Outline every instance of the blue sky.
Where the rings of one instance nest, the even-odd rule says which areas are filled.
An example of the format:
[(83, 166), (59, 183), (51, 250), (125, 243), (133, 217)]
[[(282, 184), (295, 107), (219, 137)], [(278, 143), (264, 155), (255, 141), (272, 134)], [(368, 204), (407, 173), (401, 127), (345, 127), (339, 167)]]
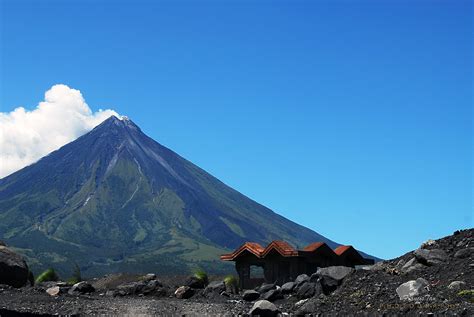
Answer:
[(443, 237), (457, 229), (473, 227), (472, 145), (473, 127), (473, 42), (472, 5), (470, 1), (260, 1), (24, 1), (0, 0), (1, 40), (0, 108), (6, 113), (21, 105), (32, 110), (52, 85), (62, 83), (80, 90), (93, 110), (111, 108), (131, 118), (147, 134), (208, 171), (229, 185), (277, 212), (338, 242), (350, 244), (379, 257), (390, 258), (415, 248), (426, 239)]

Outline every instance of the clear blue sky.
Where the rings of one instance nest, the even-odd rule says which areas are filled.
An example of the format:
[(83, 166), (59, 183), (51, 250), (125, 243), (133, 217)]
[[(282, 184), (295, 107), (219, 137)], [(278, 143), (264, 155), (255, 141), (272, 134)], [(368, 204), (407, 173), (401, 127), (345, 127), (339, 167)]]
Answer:
[(208, 171), (232, 187), (281, 214), (338, 242), (352, 244), (365, 251), (384, 258), (394, 257), (415, 248), (424, 240), (448, 235), (457, 229), (473, 227), (473, 26), (471, 1), (177, 1), (171, 2), (129, 1), (37, 1), (1, 0), (1, 75), (0, 98), (1, 111), (5, 112), (22, 105), (32, 110), (53, 84), (62, 83), (81, 90), (91, 108), (111, 108), (131, 118), (147, 134)]

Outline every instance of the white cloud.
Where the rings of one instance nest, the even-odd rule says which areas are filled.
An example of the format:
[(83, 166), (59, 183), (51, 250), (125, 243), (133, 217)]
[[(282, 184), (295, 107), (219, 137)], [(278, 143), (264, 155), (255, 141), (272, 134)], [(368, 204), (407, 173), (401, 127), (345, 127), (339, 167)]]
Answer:
[(52, 86), (45, 94), (44, 101), (40, 102), (34, 110), (29, 111), (19, 107), (8, 113), (0, 112), (0, 179), (38, 160), (42, 157), (81, 136), (112, 115), (120, 117), (115, 111), (110, 109), (93, 112), (86, 103), (80, 91), (61, 84)]

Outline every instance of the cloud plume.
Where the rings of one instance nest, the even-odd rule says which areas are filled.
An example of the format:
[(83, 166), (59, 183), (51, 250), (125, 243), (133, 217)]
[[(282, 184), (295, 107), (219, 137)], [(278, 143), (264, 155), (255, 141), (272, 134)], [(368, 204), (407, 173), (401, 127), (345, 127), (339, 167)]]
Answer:
[(115, 111), (110, 109), (93, 112), (86, 103), (80, 91), (61, 84), (57, 84), (50, 88), (45, 94), (44, 101), (40, 102), (34, 110), (29, 111), (21, 106), (8, 113), (0, 112), (0, 179), (26, 166), (35, 162), (42, 157), (81, 136), (112, 115), (120, 117)]

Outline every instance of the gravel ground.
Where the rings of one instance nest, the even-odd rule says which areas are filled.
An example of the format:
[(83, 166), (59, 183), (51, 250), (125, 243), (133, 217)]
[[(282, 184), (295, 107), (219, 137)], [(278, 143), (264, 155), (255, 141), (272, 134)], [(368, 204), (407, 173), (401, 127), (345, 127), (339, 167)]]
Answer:
[(181, 300), (170, 298), (136, 297), (78, 296), (63, 295), (56, 297), (52, 297), (44, 293), (37, 292), (32, 289), (25, 290), (7, 289), (0, 292), (0, 316), (13, 316), (15, 312), (24, 314), (28, 313), (34, 316), (67, 315), (94, 315), (149, 316), (229, 316), (237, 314), (243, 311), (247, 312), (250, 308), (251, 304), (240, 301), (230, 299), (219, 303), (209, 302), (193, 299)]

